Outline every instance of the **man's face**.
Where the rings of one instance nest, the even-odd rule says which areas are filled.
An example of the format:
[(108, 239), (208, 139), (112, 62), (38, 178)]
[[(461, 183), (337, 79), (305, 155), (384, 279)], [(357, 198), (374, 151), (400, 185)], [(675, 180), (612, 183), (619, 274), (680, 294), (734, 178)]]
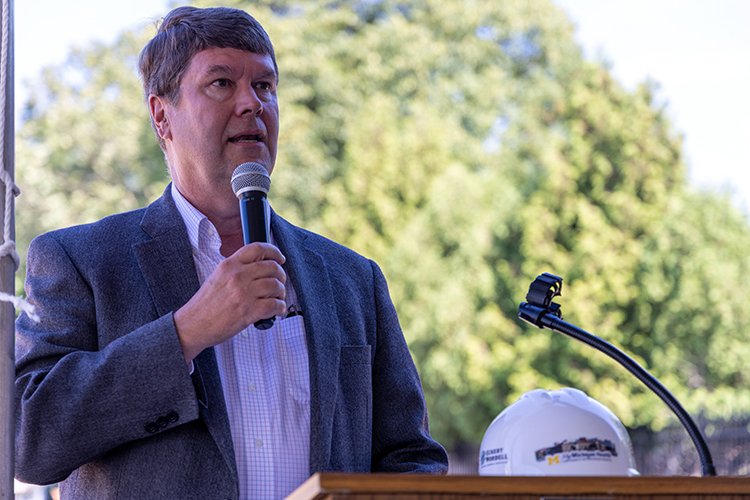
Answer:
[(200, 204), (214, 196), (224, 197), (231, 188), (230, 180), (233, 170), (241, 163), (254, 161), (264, 165), (270, 174), (275, 163), (277, 148), (279, 116), (276, 88), (278, 79), (271, 56), (258, 54), (233, 48), (210, 48), (195, 54), (183, 76), (177, 101), (173, 103), (153, 95), (148, 99), (158, 134), (163, 138), (172, 176), (177, 187), (190, 201)]

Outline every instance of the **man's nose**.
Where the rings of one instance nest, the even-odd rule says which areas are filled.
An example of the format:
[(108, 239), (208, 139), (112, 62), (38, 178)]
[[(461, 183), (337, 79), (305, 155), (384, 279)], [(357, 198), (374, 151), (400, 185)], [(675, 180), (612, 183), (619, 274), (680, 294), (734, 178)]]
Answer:
[(263, 104), (253, 87), (249, 87), (240, 91), (237, 102), (237, 114), (241, 116), (249, 114), (257, 116), (263, 113)]

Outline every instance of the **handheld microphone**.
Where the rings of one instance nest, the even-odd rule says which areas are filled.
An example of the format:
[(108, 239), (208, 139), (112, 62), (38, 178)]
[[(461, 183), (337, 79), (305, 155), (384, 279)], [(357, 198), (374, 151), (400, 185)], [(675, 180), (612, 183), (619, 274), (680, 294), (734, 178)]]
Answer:
[[(267, 197), (271, 182), (269, 174), (265, 167), (256, 162), (246, 162), (236, 167), (231, 178), (232, 189), (239, 200), (243, 239), (245, 245), (255, 242), (263, 242), (268, 243), (270, 239), (270, 227), (269, 208)], [(274, 324), (274, 317), (256, 321), (254, 325), (257, 329), (266, 330)]]

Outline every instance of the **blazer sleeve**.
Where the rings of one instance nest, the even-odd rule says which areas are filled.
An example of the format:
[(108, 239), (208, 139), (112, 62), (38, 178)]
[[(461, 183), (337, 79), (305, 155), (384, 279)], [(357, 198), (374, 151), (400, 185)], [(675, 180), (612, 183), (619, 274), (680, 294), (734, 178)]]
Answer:
[(400, 472), (446, 474), (448, 467), (448, 459), (444, 448), (430, 436), (427, 410), (420, 380), (399, 324), (397, 314), (390, 297), (384, 276), (376, 263), (372, 262), (377, 321), (377, 342), (373, 363), (372, 383), (373, 387), (373, 421), (372, 472)]
[[(15, 393), (16, 415), (16, 476), (22, 481), (39, 484), (49, 484), (64, 479), (77, 467), (123, 444), (144, 438), (198, 418), (198, 409), (194, 388), (181, 352), (171, 313), (151, 320), (105, 344), (98, 334), (98, 325), (104, 314), (129, 314), (128, 308), (144, 308), (143, 293), (134, 293), (132, 302), (119, 311), (97, 311), (96, 293), (80, 263), (75, 262), (53, 233), (35, 238), (29, 249), (26, 288), (28, 299), (36, 306), (41, 322), (35, 323), (23, 313), (16, 322), (16, 372)], [(130, 286), (127, 278), (123, 276), (122, 287)]]

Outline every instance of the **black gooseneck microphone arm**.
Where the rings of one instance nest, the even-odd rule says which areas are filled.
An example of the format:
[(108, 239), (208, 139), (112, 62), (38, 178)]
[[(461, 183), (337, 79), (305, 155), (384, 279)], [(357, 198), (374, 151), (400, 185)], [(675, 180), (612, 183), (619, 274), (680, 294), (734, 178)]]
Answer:
[(701, 462), (703, 476), (716, 476), (716, 471), (710, 451), (702, 434), (692, 418), (672, 394), (660, 382), (633, 359), (610, 343), (582, 329), (563, 320), (559, 304), (551, 302), (554, 297), (561, 295), (562, 278), (545, 272), (531, 283), (525, 302), (520, 303), (518, 313), (519, 318), (539, 328), (547, 328), (564, 334), (582, 342), (608, 355), (623, 366), (659, 397), (674, 412), (694, 443)]

